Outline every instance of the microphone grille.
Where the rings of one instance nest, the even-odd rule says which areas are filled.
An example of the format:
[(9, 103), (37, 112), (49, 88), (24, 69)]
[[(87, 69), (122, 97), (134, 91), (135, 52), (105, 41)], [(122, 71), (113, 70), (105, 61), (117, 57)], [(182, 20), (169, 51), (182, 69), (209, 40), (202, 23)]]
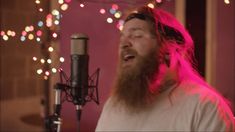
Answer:
[(71, 35), (71, 54), (74, 54), (83, 55), (87, 54), (88, 45), (87, 42), (89, 39), (87, 35), (82, 33), (79, 33)]

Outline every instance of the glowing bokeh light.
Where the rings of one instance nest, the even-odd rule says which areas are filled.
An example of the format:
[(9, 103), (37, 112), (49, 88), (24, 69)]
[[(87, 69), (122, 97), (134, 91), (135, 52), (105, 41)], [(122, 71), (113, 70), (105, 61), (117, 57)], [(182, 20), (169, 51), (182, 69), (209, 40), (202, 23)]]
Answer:
[(46, 76), (44, 76), (44, 80), (48, 80), (48, 77)]
[(1, 31), (1, 36), (5, 35), (5, 32), (3, 31)]
[(52, 11), (53, 16), (54, 15), (59, 15), (59, 11), (55, 9)]
[(13, 30), (11, 33), (12, 38), (13, 37), (17, 35), (16, 34)]
[(80, 6), (81, 7), (83, 8), (85, 5), (81, 3)]
[(225, 5), (226, 4), (230, 4), (230, 0), (224, 0)]
[(37, 74), (40, 74), (38, 75), (42, 74), (43, 70), (42, 69), (38, 69), (37, 72)]
[(57, 33), (54, 33), (52, 34), (53, 38), (57, 38), (58, 34), (57, 36)]
[(113, 21), (113, 19), (109, 17), (108, 19), (107, 17), (107, 22), (110, 23), (114, 22)]
[(161, 0), (156, 0), (157, 3), (161, 3), (163, 1)]
[(55, 25), (59, 25), (59, 21), (57, 20), (55, 20), (54, 23)]
[(42, 36), (42, 31), (40, 30), (39, 29), (36, 33), (37, 36)]
[(61, 5), (60, 9), (61, 7), (61, 11), (62, 9), (64, 11), (68, 9), (68, 4), (64, 3), (66, 4)]
[(25, 36), (21, 36), (20, 40), (23, 41), (27, 40), (26, 39), (26, 37)]
[(154, 8), (154, 4), (150, 3), (147, 5), (148, 7), (153, 9)]
[(33, 40), (34, 39), (34, 35), (33, 34), (29, 34), (28, 37), (29, 40)]
[(33, 61), (37, 61), (37, 57), (33, 57)]
[(43, 8), (39, 8), (39, 11), (42, 12), (43, 12)]
[(40, 0), (35, 0), (36, 5), (37, 4), (40, 4)]
[(70, 3), (72, 1), (70, 0), (65, 0), (65, 2)]
[(26, 26), (25, 29), (26, 32), (29, 32), (30, 31), (30, 27), (28, 26)]
[(66, 60), (62, 57), (61, 56), (59, 60), (61, 61), (59, 62), (64, 62)]
[(43, 26), (43, 22), (41, 21), (39, 21), (38, 24), (39, 27), (42, 27)]
[(7, 41), (9, 38), (7, 35), (3, 35), (3, 40)]
[(115, 13), (114, 16), (116, 18), (120, 18), (121, 16), (121, 12), (119, 11)]
[(42, 64), (46, 62), (45, 61), (44, 59), (40, 59), (40, 61)]
[(50, 72), (49, 71), (45, 71), (45, 75), (48, 76), (50, 75)]
[(53, 52), (54, 51), (53, 47), (49, 47), (48, 50), (49, 52)]
[(27, 32), (26, 31), (22, 31), (22, 36), (26, 36), (27, 34)]
[(100, 13), (103, 14), (105, 14), (106, 10), (105, 12), (105, 9), (101, 8), (103, 9), (100, 9)]
[(111, 8), (109, 11), (111, 14), (115, 14), (116, 12), (117, 11)]
[(54, 73), (58, 72), (57, 71), (57, 69), (55, 68), (53, 68), (50, 70)]
[(32, 26), (29, 26), (31, 32), (32, 31), (34, 30), (34, 26), (30, 25)]
[(47, 63), (50, 64), (52, 63), (52, 60), (51, 59), (47, 59)]
[(37, 42), (40, 42), (41, 40), (38, 36), (36, 39)]
[(60, 4), (63, 4), (64, 2), (64, 0), (58, 0), (59, 5)]
[(119, 8), (117, 4), (113, 4), (112, 7), (113, 10), (118, 10), (118, 8)]
[(8, 36), (11, 36), (12, 31), (10, 30), (8, 30), (7, 33)]

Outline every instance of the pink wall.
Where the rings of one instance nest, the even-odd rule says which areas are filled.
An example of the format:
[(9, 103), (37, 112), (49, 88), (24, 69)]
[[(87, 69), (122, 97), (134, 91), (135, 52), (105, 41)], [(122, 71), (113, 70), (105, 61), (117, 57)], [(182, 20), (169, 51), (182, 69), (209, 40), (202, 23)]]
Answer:
[(216, 56), (217, 54), (216, 63), (216, 85), (215, 87), (227, 98), (231, 101), (233, 105), (233, 109), (235, 109), (235, 57), (235, 1), (231, 1), (230, 0), (231, 4), (227, 5), (222, 1), (221, 0), (217, 0), (217, 30), (216, 35), (217, 33), (217, 38), (213, 38), (217, 40), (217, 47)]
[[(86, 3), (84, 8), (79, 7), (79, 2), (73, 0), (70, 5), (68, 10), (64, 14), (61, 23), (61, 34), (60, 38), (61, 48), (60, 54), (65, 57), (65, 63), (61, 66), (69, 76), (70, 74), (70, 38), (71, 34), (76, 33), (85, 33), (90, 37), (89, 44), (90, 66), (90, 74), (94, 72), (98, 66), (101, 70), (99, 83), (99, 87), (100, 101), (101, 103), (98, 107), (94, 102), (88, 103), (84, 106), (81, 121), (81, 131), (94, 131), (97, 121), (102, 109), (104, 103), (107, 98), (110, 91), (115, 74), (115, 70), (116, 68), (119, 33), (118, 29), (116, 28), (116, 24), (108, 24), (106, 21), (107, 17), (111, 16), (109, 12), (104, 15), (100, 15), (99, 10), (101, 7), (105, 7), (107, 9), (111, 9), (111, 4), (91, 3)], [(76, 123), (77, 123), (75, 116), (76, 116), (75, 111), (73, 104), (69, 103), (64, 103), (62, 109), (62, 115), (63, 123), (62, 127), (64, 131), (77, 131)], [(172, 2), (167, 2), (162, 5), (162, 8), (167, 9), (172, 13), (174, 13), (174, 1), (170, 1)], [(119, 4), (122, 11), (128, 9), (128, 5), (121, 5)]]

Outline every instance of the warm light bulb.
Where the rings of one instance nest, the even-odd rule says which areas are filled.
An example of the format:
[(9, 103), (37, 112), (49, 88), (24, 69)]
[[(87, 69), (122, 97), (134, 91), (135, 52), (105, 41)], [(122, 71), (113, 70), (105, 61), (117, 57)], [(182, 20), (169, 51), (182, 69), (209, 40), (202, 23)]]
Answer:
[(51, 59), (47, 59), (47, 63), (50, 64), (52, 63), (52, 60)]
[(34, 35), (33, 34), (29, 34), (28, 37), (29, 40), (33, 40), (34, 39)]
[(56, 68), (52, 68), (51, 70), (54, 74), (55, 73), (57, 72)]
[(46, 60), (42, 59), (40, 61), (42, 64), (46, 62), (44, 61)]
[(230, 1), (228, 0), (224, 0), (225, 5), (226, 4), (230, 4)]
[(154, 8), (154, 4), (150, 3), (147, 5), (148, 7), (153, 9)]
[(108, 19), (107, 17), (107, 22), (110, 23), (114, 22), (113, 21), (113, 19), (109, 17)]
[(58, 34), (57, 36), (57, 33), (54, 33), (52, 34), (53, 38), (57, 38)]
[(54, 48), (53, 50), (53, 47), (49, 47), (48, 50), (49, 52), (53, 52)]
[(3, 40), (7, 41), (9, 38), (7, 35), (3, 35)]
[(84, 8), (82, 7), (86, 6), (84, 4), (80, 4), (80, 7)]
[(61, 6), (61, 10), (65, 11), (66, 10), (68, 9), (68, 4), (64, 4), (62, 5)]
[(49, 70), (48, 72), (47, 70), (45, 73), (46, 76), (49, 76), (50, 74)]
[(59, 62), (64, 62), (66, 60), (62, 57), (61, 56), (59, 60), (61, 61)]
[(33, 61), (37, 61), (37, 57), (33, 57)]
[(40, 74), (44, 71), (42, 69), (38, 69), (37, 72), (37, 74)]
[(40, 4), (40, 0), (36, 0), (35, 2), (36, 4)]
[(46, 76), (44, 76), (44, 80), (48, 80), (48, 77)]

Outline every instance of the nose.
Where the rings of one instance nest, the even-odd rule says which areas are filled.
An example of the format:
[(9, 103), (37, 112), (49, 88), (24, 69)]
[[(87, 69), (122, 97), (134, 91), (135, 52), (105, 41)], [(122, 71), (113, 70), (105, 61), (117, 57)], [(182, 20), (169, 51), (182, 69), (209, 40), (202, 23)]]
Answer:
[(130, 38), (127, 37), (123, 38), (125, 37), (121, 38), (120, 43), (120, 48), (123, 49), (129, 48), (132, 47), (133, 44)]

